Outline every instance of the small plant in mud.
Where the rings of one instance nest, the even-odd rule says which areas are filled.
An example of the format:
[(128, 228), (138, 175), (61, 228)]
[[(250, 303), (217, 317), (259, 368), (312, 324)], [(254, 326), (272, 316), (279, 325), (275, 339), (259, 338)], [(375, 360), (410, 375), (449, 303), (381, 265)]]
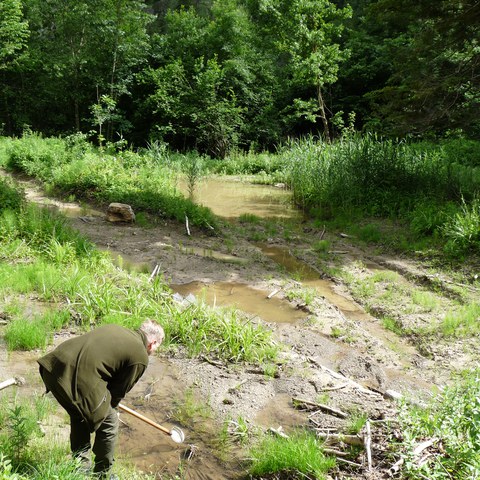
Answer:
[(356, 410), (351, 412), (347, 422), (345, 429), (348, 434), (353, 435), (359, 434), (362, 429), (367, 422), (368, 416), (366, 413)]
[(404, 329), (402, 327), (400, 323), (396, 318), (389, 316), (385, 316), (381, 318), (381, 319), (383, 326), (388, 330), (398, 335), (402, 335), (406, 333)]
[(286, 291), (285, 295), (288, 300), (292, 301), (294, 300), (301, 301), (304, 305), (308, 306), (312, 305), (314, 301), (317, 296), (317, 291), (313, 288), (306, 288), (296, 287), (298, 288), (293, 288)]
[(12, 460), (14, 467), (18, 466), (20, 462), (24, 459), (30, 442), (39, 432), (36, 413), (35, 406), (27, 403), (14, 400), (13, 404), (4, 400), (0, 406), (0, 449), (6, 456)]
[(257, 224), (261, 223), (261, 219), (259, 216), (249, 213), (244, 213), (239, 216), (238, 221), (241, 223)]
[(475, 302), (461, 306), (456, 309), (448, 311), (440, 324), (439, 329), (442, 335), (449, 337), (457, 337), (478, 335), (480, 328), (479, 320), (480, 316), (480, 303)]
[(354, 336), (350, 330), (346, 328), (337, 326), (332, 326), (330, 335), (331, 337), (342, 341), (348, 344), (353, 344), (357, 341), (356, 340)]
[(322, 450), (322, 442), (312, 433), (305, 431), (298, 431), (287, 437), (265, 435), (260, 437), (259, 441), (252, 446), (249, 452), (249, 456), (252, 460), (249, 472), (253, 478), (262, 478), (266, 475), (279, 474), (287, 474), (293, 478), (297, 475), (318, 480), (327, 479), (326, 475), (335, 465), (335, 459), (325, 456)]
[(196, 421), (212, 418), (213, 414), (211, 406), (207, 403), (202, 401), (198, 401), (194, 388), (190, 388), (185, 393), (181, 400), (174, 401), (174, 407), (171, 413), (171, 417), (182, 425), (186, 425), (194, 423)]
[(328, 240), (319, 240), (315, 242), (314, 242), (312, 246), (313, 250), (320, 255), (324, 255), (328, 253), (328, 252), (331, 247), (331, 242)]
[(189, 198), (193, 200), (196, 187), (201, 179), (205, 173), (204, 165), (204, 161), (202, 157), (195, 155), (187, 155), (182, 163), (182, 168), (185, 173)]

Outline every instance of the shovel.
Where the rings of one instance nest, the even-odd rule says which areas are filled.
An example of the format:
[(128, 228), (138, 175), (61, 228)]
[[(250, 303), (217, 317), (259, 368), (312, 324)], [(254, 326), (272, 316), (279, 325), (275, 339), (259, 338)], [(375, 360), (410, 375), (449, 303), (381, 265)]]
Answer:
[(13, 377), (11, 378), (6, 380), (0, 383), (0, 390), (1, 390), (8, 387), (12, 385), (16, 385), (20, 386), (25, 384), (25, 379), (22, 377)]
[(183, 443), (185, 439), (184, 432), (180, 428), (175, 426), (174, 426), (171, 431), (141, 414), (130, 408), (120, 403), (118, 406), (119, 409), (125, 412), (130, 414), (135, 417), (156, 428), (166, 434), (168, 434), (175, 443)]

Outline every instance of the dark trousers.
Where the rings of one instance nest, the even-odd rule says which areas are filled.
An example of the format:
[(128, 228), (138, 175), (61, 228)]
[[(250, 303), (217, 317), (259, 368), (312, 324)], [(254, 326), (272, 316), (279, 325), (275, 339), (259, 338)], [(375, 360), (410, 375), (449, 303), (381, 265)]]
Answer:
[(70, 444), (73, 455), (83, 461), (87, 462), (89, 453), (91, 448), (95, 456), (94, 472), (101, 474), (107, 472), (112, 466), (114, 462), (114, 453), (118, 430), (118, 415), (116, 410), (110, 407), (106, 417), (98, 428), (94, 433), (95, 437), (93, 447), (91, 445), (91, 435), (90, 430), (86, 422), (71, 404), (71, 401), (56, 381), (56, 378), (40, 366), (40, 374), (48, 392), (51, 391), (53, 395), (62, 407), (66, 410), (70, 417), (70, 423), (71, 427), (70, 436)]

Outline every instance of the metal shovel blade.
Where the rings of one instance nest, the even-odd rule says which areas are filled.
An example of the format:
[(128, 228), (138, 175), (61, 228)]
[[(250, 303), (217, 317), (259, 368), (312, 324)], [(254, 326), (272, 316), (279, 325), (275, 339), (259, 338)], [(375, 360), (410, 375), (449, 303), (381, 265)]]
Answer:
[(185, 436), (183, 431), (178, 427), (175, 426), (171, 429), (170, 433), (171, 439), (176, 443), (183, 443), (185, 439)]

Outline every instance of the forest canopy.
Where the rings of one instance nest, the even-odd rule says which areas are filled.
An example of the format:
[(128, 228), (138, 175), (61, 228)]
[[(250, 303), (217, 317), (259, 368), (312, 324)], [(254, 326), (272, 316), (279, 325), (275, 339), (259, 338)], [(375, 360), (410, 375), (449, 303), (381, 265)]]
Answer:
[(440, 0), (432, 3), (409, 0), (288, 0), (160, 0), (155, 2), (135, 0), (1, 0), (0, 11), (0, 126), (4, 135), (20, 135), (26, 128), (48, 135), (84, 134), (99, 142), (124, 142), (138, 147), (159, 140), (177, 150), (195, 149), (221, 159), (234, 148), (259, 150), (273, 148), (291, 137), (312, 134), (331, 140), (351, 128), (393, 137), (434, 138), (452, 136), (480, 138), (478, 112), (480, 100), (480, 4), (472, 0)]

